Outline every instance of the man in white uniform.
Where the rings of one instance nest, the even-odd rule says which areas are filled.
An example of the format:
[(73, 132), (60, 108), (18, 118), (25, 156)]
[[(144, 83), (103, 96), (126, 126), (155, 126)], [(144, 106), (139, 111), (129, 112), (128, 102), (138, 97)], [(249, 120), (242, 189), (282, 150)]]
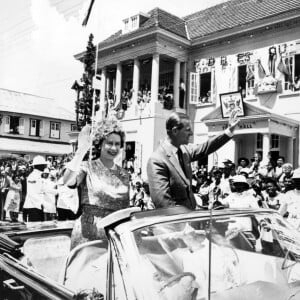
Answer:
[(34, 169), (27, 178), (27, 193), (24, 204), (23, 211), (25, 208), (27, 217), (27, 221), (43, 221), (42, 203), (43, 205), (44, 194), (42, 174), (43, 170), (46, 168), (47, 164), (43, 156), (38, 155), (34, 157), (32, 165)]

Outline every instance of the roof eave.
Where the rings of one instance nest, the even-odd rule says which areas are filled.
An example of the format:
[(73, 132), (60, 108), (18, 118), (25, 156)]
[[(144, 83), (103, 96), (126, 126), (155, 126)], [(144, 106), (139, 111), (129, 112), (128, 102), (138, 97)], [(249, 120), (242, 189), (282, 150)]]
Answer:
[(263, 21), (263, 23), (255, 24), (247, 24), (232, 28), (213, 33), (202, 37), (198, 37), (192, 40), (191, 45), (194, 46), (205, 43), (218, 41), (219, 40), (224, 39), (240, 34), (246, 33), (250, 31), (253, 31), (261, 29), (266, 27), (275, 25), (279, 23), (283, 23), (289, 21), (291, 21), (295, 19), (300, 18), (300, 12), (299, 12), (293, 16), (288, 16), (274, 20), (275, 21), (260, 20), (258, 21)]
[[(174, 33), (168, 31), (168, 30), (158, 27), (151, 27), (144, 30), (141, 30), (138, 34), (131, 37), (126, 38), (121, 41), (118, 40), (118, 39), (112, 42), (107, 44), (106, 46), (99, 48), (99, 51), (105, 51), (115, 47), (118, 46), (131, 42), (143, 37), (148, 36), (155, 34), (160, 34), (168, 37), (181, 43), (186, 46), (191, 46), (191, 42), (188, 39)], [(75, 59), (79, 60), (83, 60), (82, 59), (85, 53), (85, 51), (74, 55)], [(98, 44), (101, 46), (101, 43)]]

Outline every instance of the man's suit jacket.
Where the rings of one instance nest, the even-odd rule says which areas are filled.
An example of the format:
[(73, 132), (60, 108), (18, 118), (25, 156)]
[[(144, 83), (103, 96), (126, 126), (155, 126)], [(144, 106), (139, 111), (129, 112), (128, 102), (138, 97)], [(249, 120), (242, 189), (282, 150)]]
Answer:
[(154, 151), (148, 161), (147, 168), (147, 173), (150, 190), (150, 195), (157, 209), (158, 208), (178, 205), (182, 205), (192, 209), (196, 207), (195, 199), (191, 188), (192, 186), (192, 175), (191, 162), (199, 159), (215, 151), (225, 144), (230, 138), (226, 133), (212, 138), (200, 145), (192, 144), (184, 145), (180, 146), (183, 153), (183, 164), (184, 170), (182, 169), (177, 156), (173, 151), (171, 144), (166, 140)]

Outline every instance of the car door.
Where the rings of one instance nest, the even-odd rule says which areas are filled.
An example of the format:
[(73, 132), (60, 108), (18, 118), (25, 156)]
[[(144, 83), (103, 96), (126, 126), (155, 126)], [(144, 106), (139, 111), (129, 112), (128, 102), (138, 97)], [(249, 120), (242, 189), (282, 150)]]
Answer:
[(74, 299), (75, 296), (73, 292), (60, 285), (54, 281), (42, 276), (31, 269), (23, 265), (12, 257), (8, 255), (4, 254), (0, 256), (0, 291), (1, 299), (10, 300), (44, 300), (48, 299), (55, 300), (63, 300)]

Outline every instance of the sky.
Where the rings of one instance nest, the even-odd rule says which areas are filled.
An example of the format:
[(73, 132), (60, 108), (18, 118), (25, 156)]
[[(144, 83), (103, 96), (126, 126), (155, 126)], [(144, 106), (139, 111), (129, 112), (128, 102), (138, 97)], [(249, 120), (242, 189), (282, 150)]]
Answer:
[(75, 91), (70, 89), (75, 80), (80, 80), (83, 70), (83, 65), (75, 59), (74, 55), (85, 50), (89, 34), (94, 33), (95, 41), (101, 41), (122, 28), (122, 20), (139, 12), (147, 12), (154, 8), (158, 7), (178, 16), (182, 17), (195, 12), (226, 1), (222, 0), (189, 0), (185, 1), (179, 0), (149, 0), (145, 1), (133, 0), (112, 0), (106, 1), (96, 0), (87, 27), (81, 26), (91, 0), (0, 0), (2, 4), (0, 12), (0, 88), (8, 89), (54, 99), (56, 103), (72, 111), (76, 97)]

